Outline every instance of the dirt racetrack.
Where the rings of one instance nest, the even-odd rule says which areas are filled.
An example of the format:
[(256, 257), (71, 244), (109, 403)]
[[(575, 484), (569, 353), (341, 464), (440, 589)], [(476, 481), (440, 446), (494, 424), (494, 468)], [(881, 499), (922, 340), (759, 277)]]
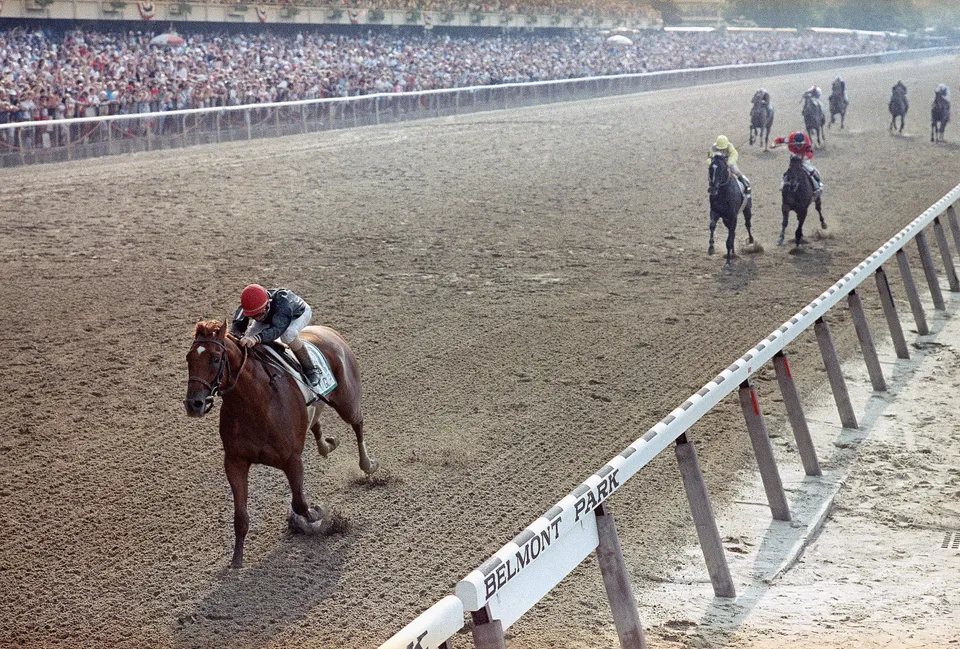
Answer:
[[(764, 153), (745, 145), (750, 95), (762, 83), (774, 96), (777, 136), (801, 126), (798, 95), (813, 82), (828, 90), (833, 73), (798, 75), (383, 127), (2, 171), (0, 272), (6, 366), (0, 379), (0, 647), (373, 647), (393, 634), (556, 501), (958, 183), (960, 127), (950, 124), (944, 145), (929, 143), (929, 102), (939, 81), (957, 88), (957, 58), (944, 58), (843, 71), (852, 96), (845, 132), (833, 128), (815, 162), (824, 174), (829, 235), (796, 254), (775, 245), (779, 226), (779, 178), (788, 163), (785, 150)], [(346, 534), (323, 538), (291, 537), (284, 524), (289, 492), (281, 473), (259, 466), (251, 475), (251, 527), (244, 570), (227, 571), (233, 537), (231, 495), (222, 470), (216, 415), (188, 421), (181, 406), (187, 379), (185, 359), (196, 319), (231, 315), (242, 286), (251, 281), (292, 287), (314, 305), (314, 321), (332, 325), (348, 338), (362, 363), (369, 446), (384, 467), (379, 482), (362, 480), (351, 430), (328, 411), (323, 422), (344, 444), (326, 461), (309, 445), (305, 452), (307, 495), (339, 509), (351, 524)], [(674, 461), (666, 452), (611, 499), (636, 587), (671, 570), (671, 549), (695, 538)], [(510, 647), (614, 647), (617, 639), (595, 562), (591, 558), (510, 631)], [(742, 258), (726, 273), (721, 256), (707, 257), (706, 149), (721, 131), (741, 148), (741, 167), (756, 187), (754, 232), (766, 252)], [(738, 404), (730, 399), (691, 431), (717, 507), (734, 492), (733, 475), (752, 460)], [(811, 332), (791, 347), (794, 370), (806, 391), (825, 379)], [(906, 137), (887, 134), (889, 88), (900, 77), (911, 88)], [(844, 355), (857, 352), (846, 310), (837, 309), (829, 321)], [(771, 369), (758, 378), (769, 419), (782, 416)], [(875, 292), (863, 291), (877, 335), (884, 331)]]

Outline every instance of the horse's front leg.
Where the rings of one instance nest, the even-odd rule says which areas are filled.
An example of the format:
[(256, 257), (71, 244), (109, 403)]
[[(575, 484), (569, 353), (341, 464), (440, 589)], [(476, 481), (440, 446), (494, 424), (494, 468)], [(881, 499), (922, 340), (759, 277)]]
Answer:
[(708, 255), (713, 255), (715, 252), (715, 244), (714, 235), (717, 222), (718, 218), (718, 214), (715, 211), (711, 210), (710, 217), (709, 233), (710, 232), (709, 238)]
[(357, 422), (352, 423), (352, 427), (356, 435), (358, 447), (360, 468), (367, 474), (373, 474), (379, 469), (379, 462), (370, 455), (365, 442), (363, 430), (364, 426), (362, 418)]
[(737, 222), (737, 214), (734, 214), (729, 220), (725, 220), (724, 223), (728, 231), (726, 242), (726, 248), (727, 252), (726, 257), (726, 267), (730, 267), (732, 262), (732, 258), (735, 257), (735, 251), (734, 247), (735, 239), (735, 233)]
[(782, 246), (784, 242), (785, 236), (785, 231), (788, 224), (788, 219), (790, 210), (788, 206), (784, 203), (782, 206), (782, 223), (781, 230), (778, 241), (778, 246)]
[(802, 230), (807, 214), (807, 208), (797, 211), (798, 226), (795, 233), (795, 245), (799, 246), (803, 244), (808, 243), (803, 236)]
[(822, 197), (818, 196), (815, 200), (815, 207), (818, 213), (822, 230), (823, 229), (827, 229), (827, 224), (823, 215), (822, 210)]
[(291, 490), (292, 501), (291, 506), (294, 513), (305, 518), (309, 521), (309, 506), (303, 494), (303, 465), (301, 455), (298, 453), (292, 455), (285, 465), (282, 468), (288, 480)]
[(250, 464), (244, 460), (226, 455), (224, 461), (225, 472), (233, 494), (234, 508), (235, 547), (230, 567), (234, 569), (241, 569), (243, 562), (243, 549), (245, 537), (249, 528), (249, 516), (247, 511), (248, 477)]
[(748, 243), (752, 244), (754, 243), (754, 239), (752, 235), (751, 225), (752, 217), (752, 196), (749, 196), (745, 202), (744, 212), (745, 224), (748, 234)]

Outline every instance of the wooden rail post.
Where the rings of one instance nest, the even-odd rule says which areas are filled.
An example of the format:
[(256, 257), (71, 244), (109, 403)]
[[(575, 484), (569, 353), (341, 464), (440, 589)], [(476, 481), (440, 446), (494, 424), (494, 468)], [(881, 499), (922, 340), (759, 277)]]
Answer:
[(774, 355), (773, 362), (778, 383), (786, 410), (790, 421), (806, 475), (811, 476), (818, 476), (822, 475), (816, 452), (803, 410), (797, 389), (792, 377), (786, 352), (781, 350)]
[(500, 620), (491, 618), (489, 607), (488, 605), (477, 611), (472, 612), (471, 614), (474, 625), (472, 631), (475, 649), (506, 649), (504, 631)]
[(716, 597), (736, 598), (735, 588), (730, 574), (717, 524), (705, 482), (700, 469), (694, 444), (690, 443), (685, 434), (681, 434), (676, 441), (675, 452), (699, 540)]
[(954, 242), (960, 254), (960, 221), (958, 221), (954, 207), (951, 205), (946, 208), (947, 217), (948, 223), (952, 233)]
[(816, 320), (814, 327), (816, 336), (843, 427), (857, 429), (858, 424), (849, 397), (838, 356), (827, 324), (822, 317)]
[(771, 443), (759, 405), (755, 388), (748, 379), (741, 383), (739, 390), (739, 398), (745, 418), (751, 442), (759, 468), (761, 477), (773, 518), (776, 520), (787, 521), (791, 520), (789, 508), (778, 471)]
[(929, 330), (921, 301), (912, 274), (906, 254), (901, 248), (896, 254), (898, 265), (900, 269), (901, 275), (917, 328), (917, 332), (921, 335), (929, 335)]
[(875, 279), (881, 301), (898, 359), (910, 359), (909, 352), (886, 274), (882, 266), (875, 271)]
[(643, 630), (622, 551), (622, 547), (617, 532), (614, 517), (602, 502), (595, 510), (599, 542), (596, 552), (607, 596), (622, 649), (647, 649)]
[(934, 305), (936, 310), (945, 310), (946, 308), (939, 282), (933, 262), (929, 246), (924, 232), (920, 231), (916, 236), (916, 240), (924, 272)]
[(887, 391), (887, 388), (873, 340), (862, 304), (862, 300), (856, 290), (852, 290), (848, 295), (848, 304), (851, 310), (854, 325), (868, 371), (873, 389), (879, 392)]
[(935, 234), (938, 246), (944, 266), (951, 292), (960, 292), (960, 280), (958, 278), (946, 235), (945, 230), (939, 217), (935, 217), (933, 222)]

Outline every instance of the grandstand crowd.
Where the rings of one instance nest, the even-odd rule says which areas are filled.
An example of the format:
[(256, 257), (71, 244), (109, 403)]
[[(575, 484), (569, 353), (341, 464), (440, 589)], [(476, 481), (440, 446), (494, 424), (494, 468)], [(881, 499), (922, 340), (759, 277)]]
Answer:
[(611, 45), (603, 34), (571, 31), (570, 35), (462, 37), (373, 31), (360, 35), (305, 33), (295, 35), (200, 33), (185, 36), (186, 45), (174, 49), (150, 45), (150, 32), (74, 30), (58, 34), (49, 31), (15, 29), (0, 32), (0, 123), (150, 112), (181, 109), (532, 81), (829, 56), (880, 52), (899, 47), (895, 40), (837, 35), (740, 32), (690, 33), (651, 31), (632, 35), (634, 45)]

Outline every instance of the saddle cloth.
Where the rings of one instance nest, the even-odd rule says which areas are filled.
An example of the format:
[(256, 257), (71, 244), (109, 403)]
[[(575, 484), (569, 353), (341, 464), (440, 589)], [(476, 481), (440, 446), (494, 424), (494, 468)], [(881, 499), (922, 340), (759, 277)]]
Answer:
[(335, 389), (338, 385), (328, 361), (316, 346), (309, 342), (302, 341), (308, 350), (310, 356), (320, 372), (321, 378), (315, 391), (306, 382), (300, 370), (300, 365), (293, 353), (288, 347), (282, 347), (282, 352), (278, 350), (279, 345), (262, 345), (263, 349), (285, 370), (298, 380), (298, 385), (306, 402), (310, 403), (317, 400), (317, 395), (325, 396)]

